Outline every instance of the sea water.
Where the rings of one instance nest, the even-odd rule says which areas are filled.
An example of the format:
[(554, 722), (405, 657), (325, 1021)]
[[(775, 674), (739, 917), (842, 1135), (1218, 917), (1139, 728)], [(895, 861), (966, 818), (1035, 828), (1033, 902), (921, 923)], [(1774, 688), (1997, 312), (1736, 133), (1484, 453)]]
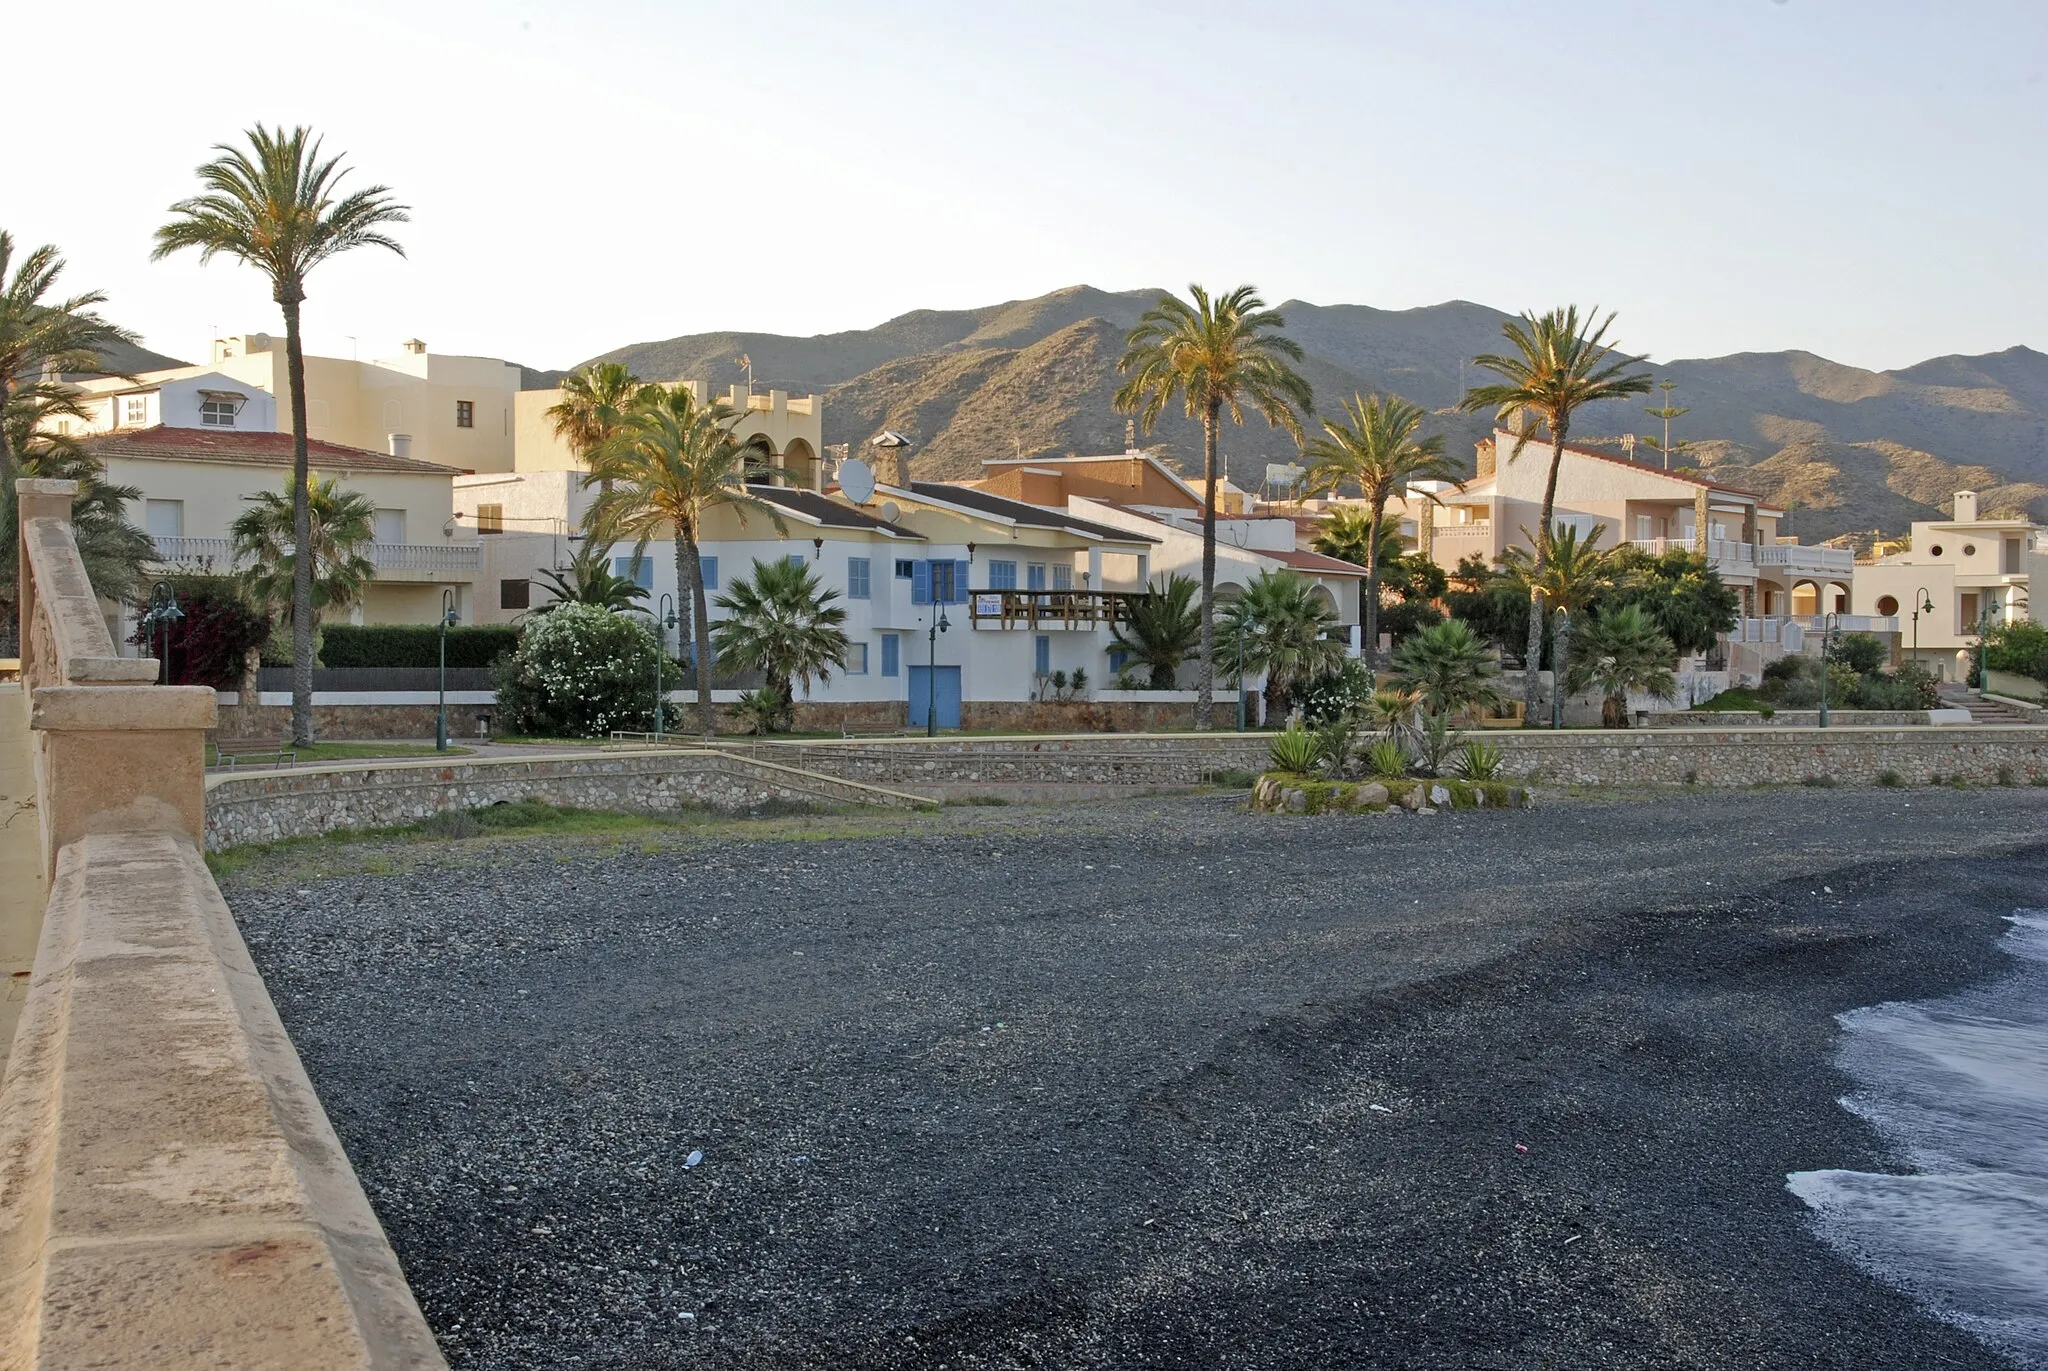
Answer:
[(2022, 911), (2001, 944), (2018, 959), (2016, 973), (1995, 983), (1936, 1000), (1883, 1004), (1844, 1014), (1839, 1062), (1858, 1084), (1842, 1104), (1871, 1122), (1913, 1168), (1909, 1175), (1826, 1169), (1790, 1174), (1788, 1187), (1812, 1208), (1819, 1232), (1839, 1251), (1879, 1279), (1908, 1292), (1924, 1306), (2028, 1366), (2048, 1370), (2048, 912)]

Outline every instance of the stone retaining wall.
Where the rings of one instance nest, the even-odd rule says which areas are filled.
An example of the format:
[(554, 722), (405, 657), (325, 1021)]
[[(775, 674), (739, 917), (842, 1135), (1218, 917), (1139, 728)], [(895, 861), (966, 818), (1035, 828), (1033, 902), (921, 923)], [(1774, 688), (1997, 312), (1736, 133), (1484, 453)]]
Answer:
[[(1649, 728), (1695, 728), (1722, 729), (1742, 727), (1767, 727), (1778, 728), (1819, 727), (1818, 709), (1780, 709), (1767, 717), (1759, 711), (1689, 711), (1653, 712), (1648, 717)], [(1930, 724), (1930, 711), (1925, 709), (1910, 710), (1830, 710), (1830, 720), (1833, 727), (1879, 727), (1890, 728), (1920, 726)]]
[(699, 750), (664, 749), (555, 758), (402, 761), (212, 776), (207, 783), (205, 837), (208, 850), (358, 828), (395, 826), (422, 821), (437, 813), (529, 799), (584, 808), (657, 814), (701, 806), (741, 814), (770, 802), (915, 808), (921, 797), (804, 772), (768, 761)]
[(2013, 782), (2024, 784), (2048, 778), (2048, 729), (2033, 727), (1953, 727), (1911, 729), (1824, 729), (1638, 730), (1552, 734), (1528, 731), (1488, 736), (1503, 754), (1502, 776), (1545, 784), (1694, 783), (1711, 786), (1741, 786), (1762, 783), (1796, 783), (1813, 776), (1848, 784), (1873, 784), (1887, 771), (1908, 785), (1959, 779), (1978, 784), (1998, 784), (2002, 767)]
[[(962, 727), (971, 730), (1011, 730), (1022, 732), (1124, 734), (1196, 728), (1197, 708), (1195, 701), (1114, 699), (1070, 701), (967, 701), (962, 704)], [(1235, 722), (1235, 700), (1212, 703), (1212, 727), (1229, 727)]]
[(865, 740), (843, 743), (763, 744), (749, 754), (784, 762), (802, 769), (871, 784), (950, 793), (977, 787), (1064, 787), (1067, 793), (1113, 793), (1120, 790), (1195, 786), (1216, 770), (1262, 771), (1269, 764), (1267, 736), (1253, 734), (1128, 734), (1011, 739)]

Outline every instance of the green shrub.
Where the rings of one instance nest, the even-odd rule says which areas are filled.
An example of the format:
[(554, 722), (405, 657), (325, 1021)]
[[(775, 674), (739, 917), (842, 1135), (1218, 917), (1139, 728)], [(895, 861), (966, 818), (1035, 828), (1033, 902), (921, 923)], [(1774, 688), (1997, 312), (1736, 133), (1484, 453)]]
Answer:
[(1453, 763), (1456, 774), (1464, 780), (1477, 782), (1490, 781), (1496, 777), (1503, 760), (1499, 748), (1475, 739), (1466, 742)]
[(1819, 788), (1836, 788), (1837, 782), (1833, 777), (1824, 775), (1810, 774), (1802, 778), (1801, 784), (1808, 787)]
[(1269, 743), (1269, 756), (1276, 770), (1297, 774), (1307, 774), (1315, 769), (1322, 753), (1321, 740), (1307, 729), (1296, 726), (1288, 728), (1275, 736)]
[(1876, 784), (1881, 787), (1888, 788), (1900, 788), (1906, 785), (1901, 775), (1896, 770), (1886, 769), (1881, 771), (1876, 778)]
[(427, 836), (448, 839), (464, 839), (476, 836), (481, 830), (481, 826), (473, 813), (462, 810), (437, 812), (419, 825), (420, 831)]
[(502, 731), (520, 735), (603, 737), (615, 730), (644, 731), (652, 728), (657, 643), (639, 617), (617, 614), (587, 605), (567, 604), (529, 620), (520, 634), (517, 649), (497, 665), (496, 676)]
[(167, 655), (170, 685), (203, 685), (218, 690), (236, 690), (240, 687), (248, 651), (262, 648), (270, 641), (272, 628), (269, 618), (247, 602), (237, 581), (228, 577), (205, 575), (180, 575), (169, 578), (182, 616), (171, 623), (166, 654), (166, 634), (160, 625), (139, 626), (129, 640), (141, 648), (143, 657)]
[(1371, 744), (1366, 750), (1364, 758), (1366, 769), (1373, 776), (1384, 779), (1402, 777), (1407, 773), (1409, 765), (1408, 755), (1398, 741), (1390, 738), (1382, 738)]
[(1256, 773), (1239, 769), (1226, 768), (1210, 772), (1203, 778), (1207, 783), (1226, 789), (1249, 790), (1254, 786), (1258, 778)]
[(1345, 658), (1336, 669), (1315, 677), (1295, 692), (1295, 699), (1301, 708), (1304, 720), (1310, 727), (1322, 727), (1341, 719), (1348, 719), (1358, 715), (1372, 695), (1374, 686), (1371, 672), (1360, 659)]
[[(440, 629), (438, 625), (400, 624), (358, 625), (336, 624), (323, 626), (318, 660), (321, 665), (334, 668), (404, 667), (431, 668), (440, 664)], [(483, 668), (516, 651), (522, 630), (513, 625), (461, 625), (447, 630), (447, 665), (452, 668)]]
[(1876, 673), (1888, 658), (1888, 650), (1882, 640), (1869, 633), (1851, 632), (1836, 639), (1830, 653), (1831, 660), (1845, 665), (1859, 675), (1867, 676)]
[(1990, 669), (2022, 674), (2048, 682), (2048, 626), (2029, 620), (1994, 623), (1985, 636), (1985, 655)]

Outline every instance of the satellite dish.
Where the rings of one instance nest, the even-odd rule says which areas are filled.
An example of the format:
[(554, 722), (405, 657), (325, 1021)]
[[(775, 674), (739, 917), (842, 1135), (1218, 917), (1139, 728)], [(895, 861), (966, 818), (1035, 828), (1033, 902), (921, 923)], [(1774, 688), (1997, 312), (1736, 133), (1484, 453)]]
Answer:
[(901, 510), (895, 502), (889, 501), (880, 506), (879, 515), (883, 521), (890, 524), (895, 524), (901, 518)]
[(843, 494), (857, 504), (865, 504), (873, 496), (875, 489), (875, 478), (872, 469), (859, 459), (849, 458), (840, 463), (837, 474), (837, 478)]

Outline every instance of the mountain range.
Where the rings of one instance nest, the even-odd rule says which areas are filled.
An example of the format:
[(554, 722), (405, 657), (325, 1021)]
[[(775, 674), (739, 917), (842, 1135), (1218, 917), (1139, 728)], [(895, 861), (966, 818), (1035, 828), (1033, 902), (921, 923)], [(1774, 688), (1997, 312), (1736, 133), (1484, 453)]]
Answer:
[[(1791, 529), (1807, 539), (1859, 543), (1947, 513), (1955, 489), (1977, 488), (1987, 512), (2027, 512), (2048, 522), (2048, 354), (2016, 347), (1988, 355), (1938, 357), (1898, 371), (1868, 371), (1797, 350), (1681, 360), (1649, 367), (1689, 412), (1672, 423), (1672, 439), (1692, 443), (1677, 460), (1791, 508)], [(824, 440), (858, 447), (885, 427), (915, 439), (914, 471), (927, 478), (976, 475), (983, 457), (1122, 451), (1126, 419), (1111, 404), (1124, 337), (1160, 290), (1109, 291), (1078, 286), (972, 310), (915, 310), (870, 329), (804, 337), (738, 331), (698, 334), (622, 346), (589, 361), (621, 361), (649, 379), (697, 378), (717, 392), (746, 379), (738, 359), (751, 357), (755, 385), (825, 396)], [(1503, 347), (1503, 311), (1462, 301), (1400, 311), (1288, 301), (1278, 308), (1308, 357), (1300, 369), (1315, 388), (1319, 413), (1331, 413), (1354, 392), (1395, 392), (1433, 411), (1430, 425), (1466, 463), (1490, 421), (1453, 408), (1465, 387), (1482, 379), (1471, 358)], [(1293, 458), (1293, 441), (1255, 419), (1223, 437), (1231, 474), (1242, 484), (1258, 485), (1268, 464)], [(1584, 410), (1575, 424), (1574, 441), (1614, 443), (1623, 433), (1662, 437), (1662, 422), (1643, 412), (1662, 401), (1655, 396)], [(1201, 463), (1199, 426), (1174, 412), (1139, 441), (1192, 472)], [(530, 384), (552, 385), (563, 372), (531, 372)], [(1634, 450), (1638, 461), (1660, 460), (1645, 443)]]

